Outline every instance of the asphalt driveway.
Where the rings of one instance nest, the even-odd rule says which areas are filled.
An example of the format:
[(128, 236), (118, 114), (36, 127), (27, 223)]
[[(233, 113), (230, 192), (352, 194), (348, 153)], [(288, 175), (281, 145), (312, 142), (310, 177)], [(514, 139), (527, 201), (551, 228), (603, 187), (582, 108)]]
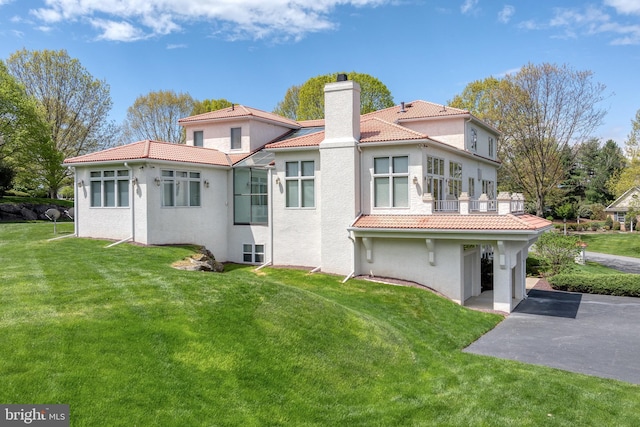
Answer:
[(600, 377), (616, 379), (640, 385), (640, 298), (621, 297), (538, 290), (534, 289), (529, 292), (529, 298), (524, 301), (495, 328), (463, 351), (541, 365)]

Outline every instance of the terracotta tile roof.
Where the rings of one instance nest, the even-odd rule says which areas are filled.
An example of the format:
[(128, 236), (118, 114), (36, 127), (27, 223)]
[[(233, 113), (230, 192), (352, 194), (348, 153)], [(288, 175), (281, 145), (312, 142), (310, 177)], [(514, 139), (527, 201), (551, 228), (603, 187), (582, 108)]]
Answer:
[(202, 121), (220, 120), (236, 118), (248, 118), (255, 117), (274, 122), (280, 123), (291, 128), (298, 128), (302, 126), (297, 122), (276, 114), (267, 112), (254, 108), (241, 105), (235, 105), (235, 106), (184, 118), (178, 120), (178, 124), (185, 125), (191, 123)]
[(183, 144), (174, 144), (163, 142), (149, 140), (145, 140), (77, 157), (65, 159), (64, 164), (66, 164), (136, 160), (140, 159), (161, 160), (212, 165), (225, 166), (230, 166), (230, 159), (223, 153), (216, 150), (199, 147), (188, 146)]
[(361, 143), (404, 140), (427, 139), (427, 135), (411, 130), (407, 128), (381, 119), (377, 117), (366, 117), (364, 115), (360, 125), (361, 127), (361, 134), (360, 141)]
[(318, 146), (324, 139), (324, 130), (319, 131), (314, 133), (304, 135), (299, 137), (286, 139), (282, 141), (269, 144), (266, 145), (265, 148), (284, 148), (305, 147), (309, 147)]
[(363, 215), (357, 219), (353, 226), (354, 228), (373, 229), (405, 229), (428, 230), (454, 230), (503, 231), (516, 230), (531, 231), (540, 230), (550, 226), (551, 222), (543, 218), (528, 214), (518, 215), (509, 214), (505, 215), (439, 215)]
[[(385, 121), (375, 117), (364, 118), (361, 122), (361, 132), (360, 143), (367, 143), (389, 141), (398, 141), (427, 139), (428, 136), (401, 126), (391, 123)], [(320, 129), (318, 132), (269, 144), (268, 143), (267, 148), (282, 148), (305, 147), (318, 146), (324, 140), (324, 130)]]
[(314, 120), (308, 120), (298, 121), (298, 122), (303, 128), (308, 127), (321, 127), (325, 126), (325, 120), (323, 119), (318, 119)]
[(469, 111), (420, 100), (405, 103), (404, 112), (401, 112), (401, 106), (397, 105), (389, 108), (369, 113), (362, 117), (377, 117), (389, 122), (400, 122), (406, 120), (424, 118), (441, 117), (465, 115), (470, 115)]

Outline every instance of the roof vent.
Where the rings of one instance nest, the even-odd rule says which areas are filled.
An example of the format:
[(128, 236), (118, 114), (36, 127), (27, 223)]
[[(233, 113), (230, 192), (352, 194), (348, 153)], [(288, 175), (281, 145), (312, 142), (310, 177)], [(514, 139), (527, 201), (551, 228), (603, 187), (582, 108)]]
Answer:
[(235, 109), (235, 105), (233, 102), (231, 105), (231, 110), (234, 111)]
[(337, 80), (335, 81), (339, 82), (348, 81), (347, 74), (341, 73), (337, 75)]
[(403, 100), (400, 105), (400, 111), (398, 112), (403, 113), (407, 112), (406, 111), (405, 107), (405, 103)]

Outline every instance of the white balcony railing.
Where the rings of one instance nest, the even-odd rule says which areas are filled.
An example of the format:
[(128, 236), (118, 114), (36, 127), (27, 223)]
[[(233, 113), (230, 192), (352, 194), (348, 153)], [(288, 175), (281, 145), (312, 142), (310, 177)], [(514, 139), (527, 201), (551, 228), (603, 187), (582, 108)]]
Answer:
[(489, 199), (486, 194), (482, 194), (478, 199), (471, 199), (464, 191), (457, 199), (451, 200), (434, 200), (433, 196), (429, 193), (423, 195), (422, 200), (425, 206), (425, 210), (427, 214), (440, 213), (451, 213), (464, 215), (475, 214), (496, 214), (500, 215), (513, 214), (520, 214), (524, 213), (524, 196), (520, 193), (514, 193), (512, 194), (505, 192), (500, 193), (496, 199)]

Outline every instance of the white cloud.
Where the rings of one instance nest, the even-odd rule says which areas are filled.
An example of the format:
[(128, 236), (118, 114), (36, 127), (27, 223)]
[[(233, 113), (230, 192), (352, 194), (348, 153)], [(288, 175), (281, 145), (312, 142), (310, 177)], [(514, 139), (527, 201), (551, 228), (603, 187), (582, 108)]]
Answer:
[(102, 34), (98, 36), (98, 40), (121, 41), (134, 41), (143, 39), (148, 37), (143, 31), (126, 22), (122, 21), (118, 22), (99, 19), (93, 19), (89, 21), (96, 28), (102, 30)]
[[(46, 7), (30, 10), (32, 15), (49, 25), (72, 21), (89, 22), (96, 28), (102, 30), (101, 39), (132, 41), (147, 37), (164, 35), (184, 30), (189, 25), (205, 23), (219, 30), (218, 34), (230, 39), (243, 38), (257, 38), (299, 39), (308, 33), (327, 30), (336, 27), (330, 16), (336, 7), (346, 5), (357, 7), (372, 7), (384, 4), (393, 4), (395, 0), (192, 0), (53, 0), (46, 0)], [(479, 0), (467, 0), (467, 2), (475, 3)]]
[(181, 49), (186, 48), (189, 46), (186, 44), (168, 44), (166, 47), (166, 49), (170, 50), (177, 49)]
[(480, 0), (465, 0), (461, 7), (461, 13), (466, 14), (473, 11), (473, 10), (479, 1)]
[(611, 16), (600, 9), (592, 6), (581, 9), (557, 9), (554, 17), (550, 22), (550, 26), (555, 27), (562, 28), (567, 36), (572, 37), (576, 37), (579, 35), (608, 35), (613, 38), (610, 43), (614, 45), (625, 45), (640, 44), (640, 25), (627, 25), (613, 20)]
[(640, 15), (640, 2), (637, 0), (604, 0), (604, 4), (615, 8), (618, 13), (625, 14), (636, 14)]
[[(557, 8), (553, 10), (553, 15), (548, 22), (541, 23), (533, 21), (521, 22), (518, 26), (523, 29), (530, 30), (560, 30), (561, 34), (554, 34), (554, 38), (577, 38), (583, 36), (590, 36), (599, 35), (610, 38), (610, 45), (635, 45), (640, 44), (640, 24), (628, 24), (622, 23), (615, 19), (602, 8), (591, 5), (581, 8)], [(632, 4), (623, 0), (606, 0), (610, 3), (615, 2), (622, 4)]]
[(498, 13), (498, 20), (502, 23), (508, 23), (513, 15), (515, 14), (515, 7), (511, 5), (505, 5), (502, 10)]

